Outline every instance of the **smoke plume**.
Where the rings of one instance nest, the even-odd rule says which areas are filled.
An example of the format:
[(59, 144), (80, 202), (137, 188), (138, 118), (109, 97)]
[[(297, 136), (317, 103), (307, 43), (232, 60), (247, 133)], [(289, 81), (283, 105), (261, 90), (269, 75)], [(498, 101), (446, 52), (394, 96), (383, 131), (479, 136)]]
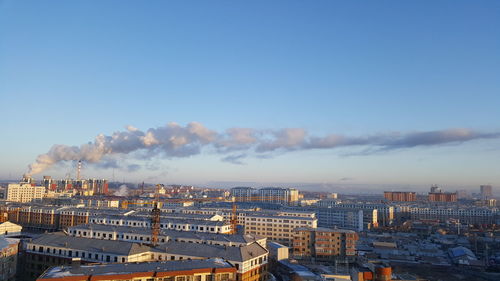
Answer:
[(128, 196), (129, 191), (127, 186), (123, 184), (122, 184), (117, 191), (114, 192), (114, 195), (117, 196)]
[[(80, 160), (90, 163), (95, 163), (102, 167), (113, 167), (118, 166), (112, 156), (122, 156), (146, 159), (156, 156), (168, 158), (177, 157), (187, 157), (199, 154), (205, 149), (212, 153), (223, 155), (222, 161), (238, 164), (242, 164), (242, 159), (249, 156), (264, 158), (272, 157), (274, 153), (281, 153), (291, 151), (315, 149), (332, 149), (340, 147), (360, 146), (367, 147), (379, 152), (389, 150), (460, 143), (481, 139), (500, 138), (500, 132), (488, 133), (462, 128), (433, 131), (403, 133), (399, 132), (386, 133), (364, 136), (347, 136), (336, 134), (321, 136), (309, 135), (305, 129), (297, 128), (289, 128), (273, 130), (263, 130), (248, 128), (231, 128), (223, 132), (217, 132), (209, 129), (197, 122), (192, 122), (184, 126), (174, 123), (170, 123), (164, 126), (142, 131), (132, 126), (127, 126), (126, 130), (115, 132), (110, 135), (99, 134), (94, 141), (78, 146), (72, 146), (56, 144), (46, 153), (38, 156), (35, 162), (29, 165), (29, 174), (37, 174), (57, 163), (64, 161), (76, 161)], [(140, 166), (128, 164), (127, 168), (130, 172), (137, 170)]]

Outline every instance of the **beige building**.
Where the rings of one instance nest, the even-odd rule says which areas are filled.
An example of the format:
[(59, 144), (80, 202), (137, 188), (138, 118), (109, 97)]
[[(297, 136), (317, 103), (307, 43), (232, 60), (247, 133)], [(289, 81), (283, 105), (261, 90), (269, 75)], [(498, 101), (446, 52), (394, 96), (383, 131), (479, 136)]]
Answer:
[(263, 213), (256, 212), (252, 214), (246, 214), (244, 221), (245, 234), (261, 235), (268, 238), (269, 240), (281, 243), (287, 246), (291, 246), (293, 241), (294, 228), (303, 227), (317, 228), (317, 219), (312, 216), (286, 216), (286, 215)]
[(22, 230), (22, 226), (7, 221), (7, 222), (0, 223), (0, 235), (15, 233), (20, 233)]
[(6, 193), (5, 199), (8, 201), (27, 203), (37, 199), (40, 200), (44, 197), (45, 187), (41, 186), (34, 186), (30, 184), (24, 183), (19, 184), (9, 184), (7, 188)]

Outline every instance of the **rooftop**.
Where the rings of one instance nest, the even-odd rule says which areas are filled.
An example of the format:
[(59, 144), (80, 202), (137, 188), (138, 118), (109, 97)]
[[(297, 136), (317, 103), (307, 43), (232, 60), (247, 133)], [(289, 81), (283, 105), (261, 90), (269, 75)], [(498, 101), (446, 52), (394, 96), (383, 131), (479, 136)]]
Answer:
[[(173, 240), (181, 238), (188, 239), (195, 239), (207, 241), (218, 241), (249, 244), (266, 238), (262, 236), (248, 234), (242, 235), (238, 234), (232, 235), (215, 233), (211, 233), (188, 231), (182, 231), (167, 229), (162, 229), (159, 235), (167, 236)], [(147, 235), (151, 235), (151, 228), (139, 227), (134, 227), (96, 224), (85, 224), (71, 227), (68, 229), (103, 231)]]
[(239, 247), (230, 247), (217, 245), (201, 244), (194, 243), (190, 244), (183, 242), (178, 242), (170, 241), (166, 243), (156, 247), (156, 249), (166, 253), (173, 254), (197, 257), (204, 257), (209, 258), (216, 257), (225, 259), (229, 261), (241, 262), (261, 256), (269, 252), (258, 243), (252, 243), (252, 244)]
[(45, 246), (72, 249), (92, 252), (105, 253), (126, 256), (138, 254), (150, 251), (151, 247), (137, 243), (125, 242), (126, 241), (107, 240), (93, 239), (69, 236), (68, 236), (61, 232), (54, 233), (50, 233), (44, 234), (39, 237), (32, 240), (31, 243)]
[(53, 267), (49, 269), (40, 276), (38, 280), (58, 278), (94, 275), (108, 275), (106, 276), (117, 274), (147, 273), (151, 276), (155, 276), (159, 272), (185, 271), (205, 269), (234, 269), (230, 271), (236, 271), (231, 264), (221, 259), (213, 258), (214, 259), (196, 260), (170, 261), (153, 262), (131, 263), (104, 264), (100, 265), (61, 266)]

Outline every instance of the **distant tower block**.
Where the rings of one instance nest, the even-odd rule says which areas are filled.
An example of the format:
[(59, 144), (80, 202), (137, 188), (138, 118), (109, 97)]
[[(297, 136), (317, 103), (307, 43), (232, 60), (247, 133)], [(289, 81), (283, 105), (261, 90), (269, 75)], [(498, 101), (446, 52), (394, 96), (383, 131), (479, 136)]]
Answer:
[(482, 185), (480, 186), (480, 190), (481, 198), (484, 200), (491, 199), (493, 197), (492, 190), (492, 186), (490, 185)]

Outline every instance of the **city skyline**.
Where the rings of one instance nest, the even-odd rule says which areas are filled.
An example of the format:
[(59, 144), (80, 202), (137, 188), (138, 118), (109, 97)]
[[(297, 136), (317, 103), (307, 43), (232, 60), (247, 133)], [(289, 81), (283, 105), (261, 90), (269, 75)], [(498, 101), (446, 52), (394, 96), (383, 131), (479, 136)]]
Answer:
[[(75, 160), (84, 160), (83, 177), (100, 177), (135, 182), (150, 181), (193, 184), (234, 183), (238, 182), (304, 184), (331, 187), (360, 186), (365, 189), (393, 186), (429, 187), (434, 183), (453, 190), (465, 187), (476, 191), (482, 184), (500, 185), (497, 160), (500, 156), (499, 95), (500, 35), (498, 31), (500, 5), (492, 0), (480, 6), (466, 1), (420, 1), (416, 3), (347, 3), (320, 1), (313, 4), (298, 1), (238, 3), (199, 3), (193, 6), (178, 2), (151, 1), (148, 5), (120, 5), (121, 1), (61, 3), (54, 9), (35, 1), (0, 1), (0, 97), (3, 137), (0, 141), (0, 179), (19, 179), (41, 154), (50, 155), (34, 175), (60, 177), (75, 171)], [(49, 153), (54, 145), (65, 153)]]

